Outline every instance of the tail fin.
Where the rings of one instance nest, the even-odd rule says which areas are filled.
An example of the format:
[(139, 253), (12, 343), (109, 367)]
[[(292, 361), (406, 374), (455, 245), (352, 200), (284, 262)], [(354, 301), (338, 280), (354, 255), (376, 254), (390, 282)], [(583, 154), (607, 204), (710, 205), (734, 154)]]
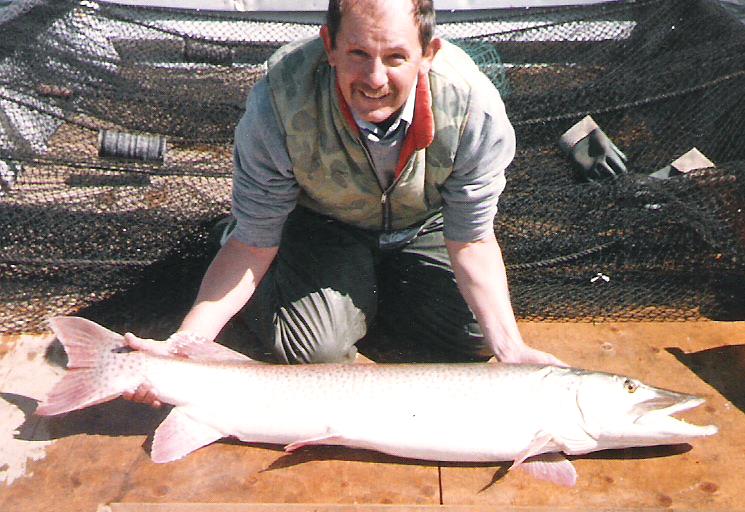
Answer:
[(48, 321), (56, 336), (63, 345), (68, 355), (68, 371), (61, 381), (53, 388), (46, 399), (36, 410), (36, 414), (45, 416), (59, 414), (83, 408), (114, 399), (126, 391), (133, 391), (140, 383), (142, 379), (135, 365), (124, 363), (130, 360), (134, 354), (118, 353), (117, 350), (126, 346), (123, 337), (86, 319), (74, 317), (56, 317)]

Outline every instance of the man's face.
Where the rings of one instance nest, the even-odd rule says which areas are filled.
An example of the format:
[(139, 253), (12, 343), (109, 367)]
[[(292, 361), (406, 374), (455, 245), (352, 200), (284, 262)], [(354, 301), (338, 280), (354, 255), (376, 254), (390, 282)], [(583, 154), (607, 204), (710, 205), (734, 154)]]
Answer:
[(419, 73), (428, 72), (439, 41), (431, 45), (423, 56), (417, 27), (414, 22), (412, 0), (360, 0), (346, 3), (336, 40), (336, 47), (332, 49), (330, 39), (324, 26), (322, 33), (330, 65), (335, 67), (339, 88), (348, 105), (358, 117), (372, 123), (382, 123), (402, 108), (406, 101)]

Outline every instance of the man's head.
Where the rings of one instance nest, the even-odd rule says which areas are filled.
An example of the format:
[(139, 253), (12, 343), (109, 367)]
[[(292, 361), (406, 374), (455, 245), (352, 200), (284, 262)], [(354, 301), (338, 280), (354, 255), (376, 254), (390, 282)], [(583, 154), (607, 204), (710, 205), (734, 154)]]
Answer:
[[(420, 44), (423, 49), (427, 48), (434, 35), (435, 23), (435, 10), (432, 0), (410, 0), (415, 24), (418, 29)], [(331, 41), (334, 47), (336, 43), (336, 37), (340, 27), (344, 5), (352, 5), (360, 0), (330, 0), (329, 3), (326, 18), (326, 23)]]
[(433, 58), (440, 46), (440, 40), (431, 38), (434, 27), (434, 12), (431, 0), (331, 0), (329, 4), (328, 23), (320, 30), (331, 66), (336, 68), (337, 81), (343, 97), (356, 115), (369, 122), (382, 123), (398, 112), (406, 101), (418, 75), (429, 72)]

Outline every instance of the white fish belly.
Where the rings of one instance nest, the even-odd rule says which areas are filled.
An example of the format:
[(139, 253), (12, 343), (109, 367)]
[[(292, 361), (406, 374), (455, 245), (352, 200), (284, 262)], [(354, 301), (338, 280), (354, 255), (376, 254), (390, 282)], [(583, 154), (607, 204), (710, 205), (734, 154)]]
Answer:
[(510, 368), (497, 365), (378, 365), (319, 365), (295, 367), (265, 365), (248, 367), (190, 364), (162, 360), (155, 379), (150, 379), (158, 395), (179, 406), (194, 419), (247, 442), (293, 443), (324, 438), (323, 444), (339, 444), (375, 450), (404, 457), (448, 461), (491, 461), (512, 459), (529, 445), (545, 416), (545, 409), (535, 400), (553, 400), (544, 393), (534, 393), (542, 369)]

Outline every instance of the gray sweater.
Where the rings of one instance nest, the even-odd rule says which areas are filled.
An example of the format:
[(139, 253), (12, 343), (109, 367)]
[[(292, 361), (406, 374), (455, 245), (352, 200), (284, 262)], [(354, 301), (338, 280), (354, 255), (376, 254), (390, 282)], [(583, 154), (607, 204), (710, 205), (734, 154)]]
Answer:
[[(261, 79), (253, 88), (248, 98), (245, 113), (235, 130), (234, 164), (232, 211), (238, 224), (231, 237), (252, 247), (270, 247), (279, 245), (283, 225), (288, 215), (295, 208), (299, 186), (293, 175), (293, 166), (284, 142), (284, 135), (276, 116), (266, 81)], [(514, 157), (515, 149), (514, 131), (506, 115), (503, 103), (496, 90), (491, 94), (474, 95), (470, 101), (467, 121), (456, 155), (454, 169), (441, 191), (443, 202), (444, 235), (448, 240), (464, 242), (479, 240), (492, 230), (498, 199), (505, 185), (505, 169)], [(387, 161), (397, 161), (397, 155)]]

